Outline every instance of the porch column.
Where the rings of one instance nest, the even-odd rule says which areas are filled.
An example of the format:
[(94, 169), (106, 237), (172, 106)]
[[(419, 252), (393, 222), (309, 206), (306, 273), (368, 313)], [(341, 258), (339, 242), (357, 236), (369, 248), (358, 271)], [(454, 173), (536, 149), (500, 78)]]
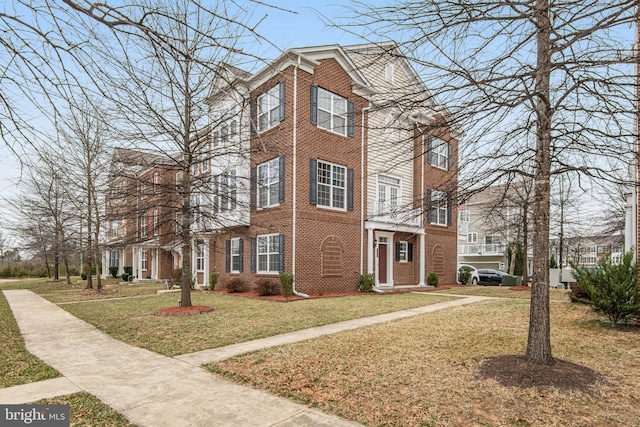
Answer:
[(203, 284), (206, 289), (207, 288), (209, 284), (208, 282), (209, 278), (209, 272), (210, 258), (209, 260), (210, 252), (210, 240), (205, 238), (204, 243), (204, 261)]
[(124, 269), (123, 269), (125, 261), (125, 252), (124, 248), (119, 250), (120, 253), (118, 265), (119, 269), (118, 270), (118, 276), (122, 276), (123, 273), (124, 275)]
[(426, 287), (425, 278), (425, 266), (426, 262), (425, 257), (425, 233), (420, 233), (419, 236), (419, 282), (417, 286)]
[(368, 236), (367, 251), (367, 273), (372, 274), (374, 273), (374, 236), (373, 229), (367, 229)]

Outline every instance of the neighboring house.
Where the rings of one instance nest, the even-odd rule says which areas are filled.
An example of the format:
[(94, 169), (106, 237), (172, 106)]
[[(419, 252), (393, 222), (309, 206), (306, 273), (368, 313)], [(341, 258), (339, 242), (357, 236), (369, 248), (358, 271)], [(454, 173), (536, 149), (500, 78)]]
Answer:
[(625, 250), (625, 235), (604, 236), (600, 235), (594, 236), (563, 238), (562, 260), (559, 259), (560, 249), (560, 243), (559, 238), (552, 238), (550, 242), (550, 255), (555, 256), (559, 266), (570, 268), (570, 262), (574, 262), (582, 266), (595, 266), (603, 257), (610, 257), (613, 263), (620, 263)]
[[(319, 294), (357, 290), (361, 273), (373, 273), (378, 290), (403, 285), (424, 287), (427, 273), (437, 272), (441, 283), (455, 283), (457, 220), (455, 212), (458, 140), (460, 133), (449, 127), (446, 109), (433, 103), (425, 86), (394, 43), (379, 47), (368, 45), (345, 46), (331, 45), (289, 50), (254, 75), (222, 63), (209, 96), (211, 139), (202, 145), (193, 173), (203, 184), (202, 191), (193, 193), (193, 271), (197, 285), (207, 286), (210, 272), (220, 271), (219, 287), (238, 277), (252, 284), (261, 279), (277, 279), (279, 272), (293, 273), (298, 293)], [(135, 247), (146, 247), (172, 253), (174, 262), (179, 253), (168, 249), (172, 243), (137, 241)], [(164, 278), (164, 270), (150, 277)]]
[(118, 275), (124, 274), (124, 266), (131, 266), (133, 276), (137, 279), (159, 279), (170, 278), (173, 269), (181, 267), (180, 252), (171, 243), (175, 238), (175, 214), (179, 205), (175, 189), (175, 165), (165, 157), (128, 149), (116, 149), (112, 161), (111, 179), (106, 199), (106, 241), (102, 243), (102, 275), (107, 276), (112, 265), (118, 267)]
[[(472, 195), (463, 203), (458, 206), (458, 260), (460, 264), (468, 264), (480, 268), (498, 269), (506, 271), (508, 264), (507, 253), (508, 245), (515, 241), (523, 242), (523, 218), (521, 213), (528, 210), (522, 205), (527, 202), (523, 191), (519, 191), (522, 187), (515, 183), (508, 187), (504, 185), (495, 185)], [(529, 247), (533, 236), (529, 235)]]

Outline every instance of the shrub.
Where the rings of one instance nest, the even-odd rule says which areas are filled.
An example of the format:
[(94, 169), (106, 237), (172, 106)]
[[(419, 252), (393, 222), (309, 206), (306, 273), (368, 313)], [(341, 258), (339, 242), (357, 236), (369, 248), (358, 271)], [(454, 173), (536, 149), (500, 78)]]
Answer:
[(589, 300), (590, 300), (589, 295), (578, 283), (576, 283), (571, 286), (571, 291), (570, 298), (572, 302), (576, 302), (588, 304)]
[(281, 293), (280, 288), (280, 283), (274, 280), (268, 279), (261, 279), (257, 281), (257, 282), (254, 288), (255, 292), (262, 296), (267, 296), (278, 295)]
[(212, 290), (214, 290), (220, 275), (220, 272), (212, 272), (210, 273), (209, 282), (209, 288)]
[(110, 266), (109, 269), (109, 271), (113, 278), (116, 278), (118, 275), (118, 266)]
[(431, 286), (437, 287), (439, 282), (439, 278), (437, 273), (435, 272), (430, 272), (428, 275), (427, 279), (427, 283), (430, 287)]
[(121, 276), (122, 281), (128, 281), (130, 276), (129, 274), (125, 273), (124, 272)]
[(288, 298), (293, 295), (293, 289), (294, 275), (287, 273), (280, 273), (279, 276), (281, 289), (281, 293), (284, 297)]
[(87, 273), (83, 271), (81, 274), (81, 279), (83, 280), (87, 280)]
[(359, 290), (362, 292), (371, 292), (373, 289), (375, 285), (375, 279), (373, 274), (371, 273), (366, 273), (364, 274), (360, 274), (359, 279)]
[(462, 284), (466, 285), (470, 283), (472, 273), (470, 272), (472, 271), (470, 267), (466, 266), (461, 266), (458, 271), (458, 281)]
[(10, 266), (6, 266), (1, 270), (0, 271), (0, 277), (5, 278), (13, 277), (12, 276), (12, 270)]
[(226, 286), (228, 292), (231, 293), (241, 292), (245, 292), (249, 291), (249, 287), (247, 283), (242, 279), (238, 277), (239, 278), (234, 278), (229, 281)]
[(124, 266), (123, 269), (124, 273), (126, 273), (130, 275), (132, 275), (133, 271), (133, 267), (131, 266)]
[(582, 300), (590, 305), (593, 311), (603, 314), (610, 320), (613, 328), (619, 322), (640, 314), (640, 297), (637, 284), (637, 266), (633, 259), (633, 250), (625, 253), (620, 264), (613, 264), (608, 256), (598, 261), (595, 271), (591, 271), (584, 267), (578, 267), (573, 263), (574, 276), (578, 284), (588, 295), (588, 300)]

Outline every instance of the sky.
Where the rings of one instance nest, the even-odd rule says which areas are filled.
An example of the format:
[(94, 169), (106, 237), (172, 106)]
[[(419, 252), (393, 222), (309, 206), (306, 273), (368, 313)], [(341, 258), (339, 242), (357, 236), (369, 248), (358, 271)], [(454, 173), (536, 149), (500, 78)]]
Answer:
[[(364, 42), (364, 40), (335, 28), (328, 28), (318, 16), (314, 8), (320, 11), (330, 20), (345, 16), (346, 12), (343, 5), (336, 0), (318, 0), (311, 2), (304, 0), (267, 0), (263, 2), (276, 7), (261, 6), (259, 1), (255, 1), (254, 21), (264, 17), (257, 29), (258, 33), (268, 38), (276, 48), (265, 43), (255, 45), (250, 47), (267, 60), (275, 58), (283, 51), (289, 48), (327, 44), (340, 44), (345, 45)], [(16, 193), (16, 186), (21, 174), (20, 164), (15, 155), (0, 141), (0, 228), (2, 230), (3, 222), (7, 215), (6, 204), (2, 201), (1, 197)], [(366, 4), (391, 4), (394, 0), (370, 0)]]

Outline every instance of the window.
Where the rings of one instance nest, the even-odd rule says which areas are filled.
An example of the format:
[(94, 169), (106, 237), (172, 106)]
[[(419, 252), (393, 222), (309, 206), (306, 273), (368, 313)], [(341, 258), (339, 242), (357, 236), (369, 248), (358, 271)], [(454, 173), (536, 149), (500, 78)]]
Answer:
[(109, 261), (109, 266), (112, 267), (119, 267), (119, 251), (109, 251), (109, 256), (110, 254)]
[(435, 190), (429, 190), (429, 204), (428, 219), (430, 223), (435, 224), (444, 225), (448, 225), (448, 210), (447, 193), (441, 191)]
[(222, 126), (220, 134), (220, 138), (222, 143), (225, 144), (229, 142), (229, 126), (230, 125), (226, 124)]
[(408, 260), (408, 243), (406, 242), (397, 242), (396, 245), (396, 260), (400, 262), (407, 262)]
[(400, 179), (382, 175), (378, 175), (378, 212), (393, 212), (400, 204), (400, 187), (401, 181)]
[(201, 150), (199, 155), (201, 160), (201, 172), (205, 172), (209, 170), (209, 162), (208, 151), (208, 147), (205, 145)]
[(341, 166), (321, 161), (317, 161), (317, 205), (338, 209), (345, 209), (346, 181), (346, 168)]
[(219, 183), (218, 192), (220, 210), (224, 211), (235, 210), (237, 203), (237, 173), (235, 168), (221, 176), (217, 177)]
[(142, 250), (141, 252), (140, 265), (141, 270), (146, 271), (147, 269), (147, 252), (146, 250)]
[(395, 68), (393, 63), (387, 63), (385, 67), (385, 80), (388, 82), (393, 83), (394, 81), (394, 74)]
[(176, 184), (176, 192), (180, 192), (182, 183), (182, 178), (183, 174), (182, 172), (178, 172), (177, 171), (175, 180)]
[(192, 224), (201, 220), (201, 208), (202, 204), (201, 203), (202, 197), (201, 193), (191, 194), (190, 202), (191, 206), (190, 213), (190, 223)]
[(283, 235), (274, 234), (257, 236), (257, 269), (258, 273), (277, 273), (281, 271), (281, 261), (283, 261), (283, 248), (281, 247), (283, 240)]
[(199, 244), (197, 245), (196, 246), (196, 271), (204, 271), (205, 257), (205, 245), (203, 244)]
[(181, 234), (182, 226), (182, 217), (181, 213), (176, 213), (175, 216), (175, 234), (177, 235)]
[(279, 189), (280, 189), (280, 159), (276, 158), (265, 163), (258, 165), (257, 170), (257, 176), (258, 208), (265, 208), (279, 204), (281, 200)]
[(199, 171), (199, 154), (198, 152), (194, 152), (192, 155), (192, 175), (197, 175)]
[(141, 237), (146, 237), (146, 219), (147, 221), (146, 215), (142, 215), (140, 218), (140, 231)]
[(119, 221), (115, 220), (111, 222), (111, 237), (114, 238), (118, 237), (118, 222)]
[(318, 127), (335, 132), (342, 135), (346, 135), (347, 109), (347, 102), (344, 98), (318, 87)]
[(153, 179), (153, 194), (158, 193), (159, 178), (159, 174), (158, 172), (154, 172)]
[(497, 235), (489, 235), (485, 236), (485, 244), (489, 245), (502, 243), (501, 242), (501, 237)]
[(143, 181), (143, 183), (140, 183), (140, 192), (141, 198), (145, 198), (147, 195), (146, 185)]
[(459, 221), (462, 222), (470, 222), (470, 213), (468, 210), (464, 210), (459, 212)]
[(473, 232), (474, 233), (468, 233), (467, 236), (467, 243), (477, 243), (477, 233)]
[(243, 240), (240, 238), (234, 238), (226, 241), (226, 272), (238, 273), (243, 271)]
[(354, 137), (354, 103), (338, 95), (316, 86), (311, 86), (311, 123), (321, 128), (343, 135)]
[[(252, 106), (252, 122), (257, 123), (257, 128), (258, 132), (263, 132), (275, 126), (284, 119), (284, 82), (281, 83), (273, 87), (263, 94), (258, 97), (255, 103), (256, 107)], [(253, 111), (257, 108), (256, 112)]]
[(158, 233), (158, 212), (159, 211), (155, 210), (153, 212), (153, 234), (155, 237)]
[(237, 122), (238, 121), (234, 120), (231, 122), (231, 126), (230, 129), (231, 135), (237, 135)]
[(433, 137), (429, 137), (429, 145), (428, 160), (431, 165), (447, 170), (450, 170), (452, 166), (452, 149), (450, 144), (438, 138)]

